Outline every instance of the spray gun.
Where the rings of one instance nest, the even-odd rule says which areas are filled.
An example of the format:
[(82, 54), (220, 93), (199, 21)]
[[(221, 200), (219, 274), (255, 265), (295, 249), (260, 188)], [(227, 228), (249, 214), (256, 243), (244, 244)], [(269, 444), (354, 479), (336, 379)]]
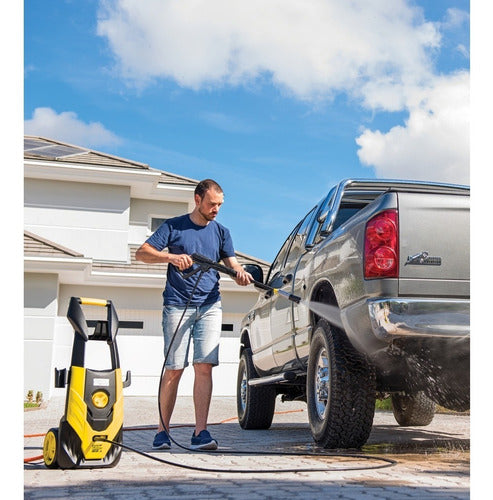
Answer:
[[(186, 279), (200, 270), (205, 272), (212, 268), (219, 272), (223, 273), (235, 278), (237, 274), (235, 270), (215, 262), (200, 254), (195, 253), (191, 255), (193, 260), (199, 267), (184, 275)], [(253, 279), (252, 283), (257, 287), (275, 294), (281, 295), (291, 301), (299, 304), (301, 299), (301, 298), (278, 288), (274, 288)]]

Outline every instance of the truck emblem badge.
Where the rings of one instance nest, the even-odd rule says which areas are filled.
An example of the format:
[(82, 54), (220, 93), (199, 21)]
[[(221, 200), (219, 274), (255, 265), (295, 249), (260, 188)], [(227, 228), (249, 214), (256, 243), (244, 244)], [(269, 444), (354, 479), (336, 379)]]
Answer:
[(442, 262), (441, 257), (430, 257), (428, 251), (423, 251), (419, 253), (411, 256), (408, 256), (405, 265), (431, 265), (440, 266)]

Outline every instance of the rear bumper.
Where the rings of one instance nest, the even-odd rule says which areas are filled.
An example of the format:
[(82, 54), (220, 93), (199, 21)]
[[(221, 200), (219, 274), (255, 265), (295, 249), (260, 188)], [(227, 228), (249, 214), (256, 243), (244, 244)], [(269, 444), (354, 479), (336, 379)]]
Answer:
[(398, 337), (462, 337), (470, 335), (470, 301), (458, 299), (433, 299), (392, 298), (388, 299), (369, 299), (367, 303), (373, 332), (377, 338), (386, 342)]

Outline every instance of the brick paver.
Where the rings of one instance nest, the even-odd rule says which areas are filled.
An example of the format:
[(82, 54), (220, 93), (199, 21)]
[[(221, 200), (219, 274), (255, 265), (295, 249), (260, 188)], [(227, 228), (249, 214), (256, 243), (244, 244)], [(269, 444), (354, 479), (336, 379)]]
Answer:
[[(295, 498), (384, 499), (469, 499), (469, 416), (437, 415), (429, 427), (399, 428), (390, 412), (377, 412), (371, 436), (363, 451), (373, 456), (391, 458), (398, 463), (387, 468), (366, 468), (384, 465), (380, 461), (337, 457), (294, 457), (239, 453), (223, 454), (226, 450), (282, 452), (294, 451), (308, 453), (316, 451), (309, 432), (306, 409), (303, 403), (277, 403), (275, 419), (271, 429), (264, 431), (243, 431), (235, 419), (235, 398), (214, 397), (211, 412), (209, 431), (219, 440), (220, 448), (216, 453), (192, 453), (173, 446), (170, 451), (153, 452), (151, 446), (157, 415), (155, 398), (126, 397), (124, 444), (166, 460), (214, 470), (207, 473), (163, 464), (124, 449), (119, 465), (111, 469), (48, 470), (39, 460), (24, 465), (24, 496), (29, 499), (149, 499), (178, 498), (242, 499)], [(46, 432), (50, 427), (56, 427), (63, 412), (64, 399), (54, 397), (46, 408), (25, 413), (24, 433), (28, 435)], [(189, 446), (192, 427), (182, 427), (193, 422), (193, 407), (190, 397), (179, 397), (173, 420), (172, 436), (180, 443)], [(24, 457), (32, 457), (42, 454), (43, 437), (24, 438)], [(323, 472), (307, 472), (302, 469), (321, 467), (331, 469)], [(246, 473), (226, 472), (233, 469), (252, 470)], [(281, 473), (278, 469), (294, 469), (300, 472)], [(260, 469), (273, 470), (267, 473), (254, 473)], [(344, 470), (356, 466), (362, 470)]]

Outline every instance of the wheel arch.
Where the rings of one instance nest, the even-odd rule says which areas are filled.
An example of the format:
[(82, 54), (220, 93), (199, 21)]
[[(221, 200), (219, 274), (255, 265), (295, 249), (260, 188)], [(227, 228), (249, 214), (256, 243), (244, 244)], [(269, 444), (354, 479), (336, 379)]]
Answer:
[[(329, 281), (324, 279), (318, 282), (313, 288), (312, 293), (310, 297), (310, 301), (317, 302), (333, 306), (339, 308), (339, 306), (334, 289)], [(316, 326), (322, 317), (314, 312), (315, 311), (310, 310), (310, 327), (311, 325), (310, 341)]]
[(240, 339), (240, 343), (239, 356), (240, 358), (243, 352), (246, 348), (251, 348), (249, 333), (247, 329), (244, 329), (241, 334)]

